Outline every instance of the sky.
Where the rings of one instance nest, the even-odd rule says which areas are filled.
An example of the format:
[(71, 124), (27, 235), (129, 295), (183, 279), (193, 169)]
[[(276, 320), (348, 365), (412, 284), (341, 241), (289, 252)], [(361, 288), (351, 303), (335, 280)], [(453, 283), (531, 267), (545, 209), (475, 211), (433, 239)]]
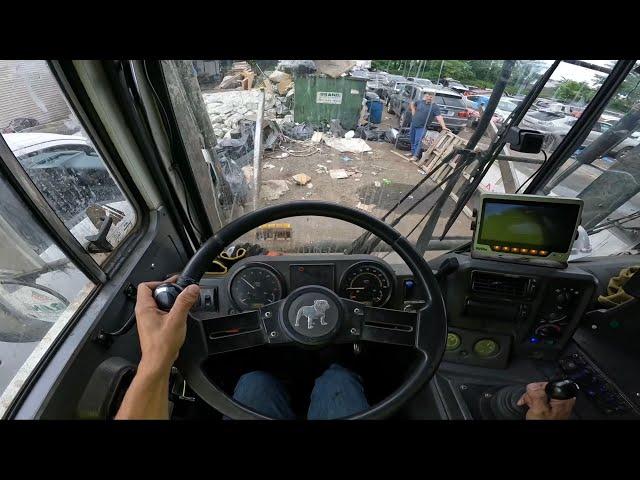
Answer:
[[(603, 75), (607, 75), (606, 74), (578, 66), (562, 62), (561, 62), (551, 77), (551, 79), (560, 81), (563, 78), (574, 80), (580, 82), (585, 82), (591, 85), (596, 77), (596, 73)], [(613, 60), (583, 60), (600, 66), (611, 67)], [(553, 64), (551, 60), (545, 62), (549, 65)]]

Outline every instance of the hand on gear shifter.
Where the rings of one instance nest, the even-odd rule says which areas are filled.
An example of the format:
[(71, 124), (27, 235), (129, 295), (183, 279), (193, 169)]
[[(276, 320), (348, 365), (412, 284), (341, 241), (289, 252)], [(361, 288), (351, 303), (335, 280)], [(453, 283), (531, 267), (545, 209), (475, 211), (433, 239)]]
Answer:
[(576, 398), (572, 398), (563, 400), (554, 398), (549, 399), (545, 388), (549, 382), (537, 382), (526, 385), (526, 391), (518, 401), (516, 405), (529, 407), (526, 413), (526, 420), (565, 420), (569, 418), (575, 404)]

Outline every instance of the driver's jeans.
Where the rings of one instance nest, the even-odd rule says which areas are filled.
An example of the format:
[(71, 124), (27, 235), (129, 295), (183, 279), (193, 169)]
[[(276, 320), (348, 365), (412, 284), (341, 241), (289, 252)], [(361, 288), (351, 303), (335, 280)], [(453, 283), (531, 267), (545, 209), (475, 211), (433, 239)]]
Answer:
[[(316, 380), (311, 395), (307, 419), (312, 420), (335, 419), (355, 414), (369, 408), (360, 376), (338, 364), (334, 363)], [(263, 371), (252, 371), (242, 376), (237, 383), (233, 397), (236, 401), (257, 412), (276, 419), (295, 419), (296, 416), (292, 409), (289, 393), (281, 382), (271, 374)]]

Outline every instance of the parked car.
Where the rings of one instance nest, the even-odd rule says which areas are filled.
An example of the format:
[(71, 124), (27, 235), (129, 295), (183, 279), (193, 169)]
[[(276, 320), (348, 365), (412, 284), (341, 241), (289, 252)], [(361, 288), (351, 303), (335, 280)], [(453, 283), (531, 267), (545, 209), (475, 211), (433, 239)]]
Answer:
[[(556, 147), (577, 121), (577, 118), (571, 115), (564, 115), (563, 113), (546, 111), (539, 111), (527, 114), (521, 122), (520, 126), (536, 130), (545, 134), (545, 138), (543, 142), (543, 149), (548, 150), (552, 150)], [(640, 132), (635, 132), (611, 149), (607, 154), (616, 157), (632, 149), (640, 143)], [(582, 145), (582, 147), (586, 147), (594, 141), (604, 132), (611, 128), (612, 124), (601, 120), (597, 121)]]
[[(455, 133), (459, 132), (466, 126), (468, 118), (467, 106), (463, 96), (450, 89), (434, 87), (426, 87), (413, 82), (404, 86), (402, 92), (392, 95), (387, 105), (387, 111), (398, 115), (400, 128), (405, 127), (410, 125), (412, 115), (408, 103), (420, 100), (425, 93), (429, 93), (434, 95), (434, 101), (441, 109), (445, 125)], [(426, 127), (429, 129), (437, 129), (440, 127), (435, 119)]]
[(497, 118), (496, 122), (501, 123), (513, 112), (520, 102), (516, 100), (502, 98), (499, 102), (495, 110), (494, 114)]
[(469, 87), (468, 87), (464, 85), (460, 82), (452, 78), (446, 78), (441, 81), (442, 85), (455, 91), (462, 94), (468, 91), (469, 91)]
[(474, 94), (465, 96), (470, 108), (477, 110), (481, 107), (486, 107), (490, 97), (487, 95), (472, 95)]
[[(5, 140), (17, 159), (64, 222), (72, 224), (84, 217), (84, 211), (89, 204), (119, 201), (124, 199), (120, 190), (114, 182), (104, 163), (87, 139), (81, 136), (64, 135), (48, 133), (8, 133), (4, 135)], [(68, 185), (64, 190), (58, 187), (62, 184)]]

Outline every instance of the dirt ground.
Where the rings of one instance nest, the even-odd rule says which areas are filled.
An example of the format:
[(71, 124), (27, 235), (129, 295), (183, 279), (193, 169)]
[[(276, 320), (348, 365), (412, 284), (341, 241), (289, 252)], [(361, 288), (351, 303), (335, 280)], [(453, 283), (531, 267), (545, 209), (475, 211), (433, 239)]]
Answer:
[[(369, 153), (342, 153), (322, 143), (318, 145), (320, 151), (309, 156), (278, 158), (268, 158), (282, 152), (266, 153), (263, 165), (271, 164), (276, 167), (262, 169), (262, 182), (270, 180), (286, 180), (290, 189), (274, 200), (262, 200), (263, 206), (298, 200), (324, 200), (356, 208), (358, 204), (363, 205), (373, 215), (380, 218), (423, 178), (424, 172), (404, 156), (406, 151), (397, 150), (388, 142), (366, 142), (373, 150)], [(328, 251), (341, 251), (363, 232), (360, 228), (338, 220), (316, 217), (299, 217), (286, 220), (292, 225), (294, 244), (298, 247), (328, 243)], [(439, 187), (399, 222), (396, 228), (406, 236), (424, 216), (442, 191)], [(386, 220), (388, 224), (415, 203), (436, 185), (428, 179)], [(470, 220), (463, 212), (454, 225), (446, 238), (470, 237)], [(436, 228), (436, 234), (441, 232), (452, 211), (454, 203), (448, 198)], [(327, 170), (345, 169), (358, 172), (346, 179), (334, 179), (319, 165), (323, 165)], [(310, 187), (296, 184), (291, 177), (301, 173), (311, 176)], [(394, 118), (385, 112), (381, 128), (395, 125)], [(416, 241), (425, 221), (408, 237), (412, 242)], [(300, 149), (298, 145), (290, 143), (284, 146)]]

